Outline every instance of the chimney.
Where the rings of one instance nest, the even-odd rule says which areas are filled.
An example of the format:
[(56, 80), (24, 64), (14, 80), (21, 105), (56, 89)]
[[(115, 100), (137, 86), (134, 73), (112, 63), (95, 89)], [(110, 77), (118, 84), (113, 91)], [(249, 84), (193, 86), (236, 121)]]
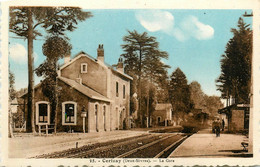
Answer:
[(101, 45), (100, 43), (97, 50), (97, 58), (99, 61), (104, 62), (104, 53), (103, 44)]
[(123, 73), (124, 73), (123, 59), (121, 58), (118, 59), (117, 70), (119, 71)]
[(69, 54), (65, 56), (64, 59), (64, 64), (68, 64), (66, 63), (70, 62), (70, 54)]

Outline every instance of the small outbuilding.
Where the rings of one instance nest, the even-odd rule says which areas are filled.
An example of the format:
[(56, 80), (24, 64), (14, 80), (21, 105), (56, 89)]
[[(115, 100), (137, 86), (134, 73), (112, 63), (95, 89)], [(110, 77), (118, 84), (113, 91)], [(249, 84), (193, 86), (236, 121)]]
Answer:
[(218, 110), (218, 113), (221, 114), (225, 114), (227, 119), (227, 125), (228, 131), (233, 132), (239, 132), (248, 131), (249, 127), (249, 115), (250, 109), (249, 111), (250, 105), (248, 104), (234, 104), (229, 106)]
[(157, 105), (156, 103), (155, 110), (152, 114), (152, 118), (154, 121), (154, 125), (165, 126), (167, 126), (171, 124), (172, 122), (172, 105), (169, 103), (158, 103)]

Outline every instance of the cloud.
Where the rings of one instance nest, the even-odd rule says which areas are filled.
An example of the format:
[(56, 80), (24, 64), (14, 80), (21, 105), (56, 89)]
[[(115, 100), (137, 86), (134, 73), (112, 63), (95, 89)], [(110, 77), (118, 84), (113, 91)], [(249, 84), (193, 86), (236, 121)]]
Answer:
[[(201, 22), (194, 16), (189, 16), (187, 17), (180, 23), (177, 33), (175, 30), (174, 34), (176, 37), (182, 40), (186, 40), (192, 37), (199, 40), (204, 40), (211, 39), (214, 35), (214, 29), (209, 25), (207, 25)], [(184, 38), (179, 38), (181, 36)], [(176, 30), (176, 28), (174, 29)]]
[(174, 17), (170, 12), (157, 10), (148, 10), (146, 11), (140, 11), (136, 13), (136, 17), (140, 24), (149, 31), (152, 32), (160, 31), (172, 36), (173, 36), (178, 40), (183, 42), (191, 38), (194, 38), (198, 40), (206, 40), (211, 39), (214, 35), (214, 29), (209, 25), (203, 23), (199, 21), (197, 17), (193, 16), (188, 16), (183, 19), (180, 23), (174, 23)]
[[(21, 44), (17, 43), (13, 44), (15, 45), (11, 45), (9, 51), (11, 59), (16, 62), (20, 64), (23, 64), (27, 62), (28, 58), (27, 59), (28, 55), (26, 48)], [(34, 61), (36, 61), (38, 57), (37, 53), (34, 52), (33, 54), (34, 58)]]
[(162, 31), (167, 33), (170, 32), (173, 26), (174, 22), (174, 17), (170, 12), (157, 10), (149, 10), (145, 11), (141, 11), (137, 12), (135, 16), (142, 26), (151, 32)]
[(12, 60), (16, 61), (16, 62), (21, 64), (22, 63), (28, 62), (27, 61), (27, 51), (23, 45), (17, 43), (13, 45), (12, 44), (9, 50), (10, 56)]

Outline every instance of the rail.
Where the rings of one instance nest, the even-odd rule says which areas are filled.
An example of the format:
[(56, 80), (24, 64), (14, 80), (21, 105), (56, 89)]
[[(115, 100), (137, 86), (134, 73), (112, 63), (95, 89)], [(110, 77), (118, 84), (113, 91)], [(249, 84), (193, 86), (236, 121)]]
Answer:
[(167, 139), (171, 137), (175, 136), (175, 133), (174, 135), (170, 135), (162, 138), (158, 140), (152, 142), (142, 146), (130, 151), (116, 157), (117, 158), (123, 158), (128, 156), (140, 150), (144, 149), (153, 145), (159, 142)]
[(171, 149), (175, 147), (176, 147), (181, 143), (187, 138), (190, 136), (184, 136), (184, 137), (175, 142), (166, 148), (154, 157), (155, 158), (162, 158), (160, 157)]

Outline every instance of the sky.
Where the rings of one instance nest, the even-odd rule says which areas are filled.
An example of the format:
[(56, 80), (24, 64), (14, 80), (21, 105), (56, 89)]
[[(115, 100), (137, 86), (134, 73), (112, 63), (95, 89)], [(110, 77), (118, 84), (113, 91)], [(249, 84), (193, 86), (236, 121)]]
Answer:
[[(97, 48), (99, 44), (104, 44), (105, 62), (111, 65), (117, 63), (119, 57), (123, 52), (121, 46), (123, 43), (123, 36), (128, 35), (127, 30), (131, 31), (136, 30), (140, 33), (147, 32), (149, 36), (155, 36), (159, 44), (160, 50), (168, 52), (169, 57), (167, 60), (163, 58), (164, 63), (172, 66), (168, 71), (169, 76), (178, 66), (183, 71), (186, 76), (189, 83), (193, 81), (198, 81), (201, 85), (202, 91), (208, 95), (215, 95), (219, 96), (220, 92), (216, 90), (216, 86), (215, 81), (221, 73), (220, 64), (221, 55), (224, 54), (226, 44), (233, 35), (230, 30), (237, 27), (238, 19), (246, 12), (251, 14), (251, 10), (183, 10), (178, 9), (160, 10), (111, 10), (83, 10), (87, 11), (91, 11), (94, 16), (84, 21), (79, 23), (75, 31), (66, 33), (69, 38), (72, 45), (72, 49), (71, 53), (72, 57), (78, 53), (83, 51), (94, 57), (97, 57)], [(9, 62), (10, 70), (15, 74), (15, 90), (28, 87), (27, 56), (27, 40), (19, 39), (14, 33), (9, 33)], [(36, 69), (46, 58), (42, 53), (42, 46), (45, 40), (45, 37), (39, 37), (34, 42), (34, 65)], [(245, 22), (252, 25), (252, 18), (248, 17), (243, 18)], [(39, 83), (42, 78), (35, 76), (35, 85)], [(64, 61), (60, 59), (60, 64)]]

